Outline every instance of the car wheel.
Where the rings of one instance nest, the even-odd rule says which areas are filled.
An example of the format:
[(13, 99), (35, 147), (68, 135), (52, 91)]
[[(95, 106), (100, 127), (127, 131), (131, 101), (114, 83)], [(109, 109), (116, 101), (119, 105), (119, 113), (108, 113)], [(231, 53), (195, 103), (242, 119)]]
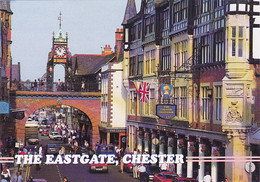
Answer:
[(106, 170), (105, 173), (108, 173), (108, 170)]
[(93, 173), (94, 172), (90, 169), (92, 168), (89, 168), (89, 173)]

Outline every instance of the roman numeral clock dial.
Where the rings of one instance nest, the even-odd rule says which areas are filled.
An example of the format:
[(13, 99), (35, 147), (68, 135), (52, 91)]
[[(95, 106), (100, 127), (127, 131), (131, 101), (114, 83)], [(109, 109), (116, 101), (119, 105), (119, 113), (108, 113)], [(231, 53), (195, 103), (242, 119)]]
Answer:
[(60, 58), (65, 56), (66, 52), (66, 51), (65, 47), (61, 46), (58, 46), (55, 50), (55, 54), (57, 57), (61, 57)]

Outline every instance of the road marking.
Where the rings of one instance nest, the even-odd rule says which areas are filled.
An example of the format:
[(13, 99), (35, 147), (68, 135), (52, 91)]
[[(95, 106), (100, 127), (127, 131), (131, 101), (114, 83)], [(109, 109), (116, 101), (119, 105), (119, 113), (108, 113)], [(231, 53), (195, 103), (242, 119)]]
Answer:
[(27, 181), (27, 179), (29, 179), (30, 170), (30, 166), (28, 165), (26, 168), (26, 169), (25, 181)]
[(58, 165), (56, 165), (57, 169), (61, 182), (63, 182), (63, 180), (59, 169)]

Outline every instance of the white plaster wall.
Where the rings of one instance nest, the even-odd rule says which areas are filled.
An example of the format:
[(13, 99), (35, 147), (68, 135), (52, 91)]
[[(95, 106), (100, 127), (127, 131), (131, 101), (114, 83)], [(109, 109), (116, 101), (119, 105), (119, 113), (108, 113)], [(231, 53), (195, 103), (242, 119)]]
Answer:
[(112, 97), (113, 97), (112, 101), (113, 105), (112, 110), (112, 127), (126, 127), (126, 111), (127, 101), (126, 103), (127, 95), (127, 91), (123, 85), (123, 62), (119, 63), (115, 63), (112, 67), (112, 71), (113, 69), (115, 70), (116, 69), (118, 71), (112, 72), (113, 84), (113, 93)]

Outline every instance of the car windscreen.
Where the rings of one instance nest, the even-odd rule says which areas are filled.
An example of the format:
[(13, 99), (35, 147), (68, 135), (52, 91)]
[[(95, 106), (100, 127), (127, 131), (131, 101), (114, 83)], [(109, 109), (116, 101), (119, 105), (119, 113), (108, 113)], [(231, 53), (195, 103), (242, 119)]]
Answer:
[(101, 148), (101, 152), (110, 153), (114, 153), (115, 151), (114, 146), (104, 146)]
[(163, 177), (163, 179), (175, 179), (177, 175), (173, 174), (164, 174)]
[(48, 144), (48, 148), (57, 148), (57, 145), (52, 144)]

